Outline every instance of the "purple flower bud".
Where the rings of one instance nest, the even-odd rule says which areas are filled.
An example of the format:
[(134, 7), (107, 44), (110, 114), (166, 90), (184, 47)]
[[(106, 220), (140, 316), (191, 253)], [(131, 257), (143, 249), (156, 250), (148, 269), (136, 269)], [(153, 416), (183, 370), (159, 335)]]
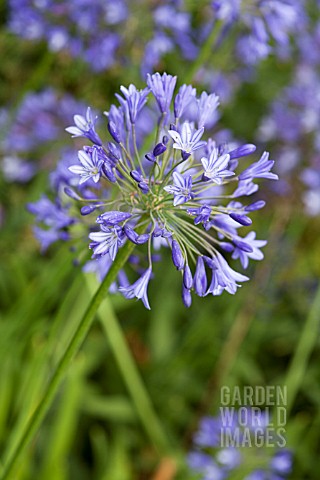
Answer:
[(108, 142), (108, 143), (109, 156), (113, 157), (113, 159), (117, 161), (118, 160), (121, 158), (120, 152), (117, 146), (111, 142)]
[[(142, 235), (138, 235), (137, 239), (137, 243), (139, 244), (143, 244), (147, 242), (149, 239), (150, 235), (148, 234), (140, 234)], [(156, 258), (155, 261), (157, 261)]]
[(155, 157), (159, 156), (166, 151), (166, 147), (163, 143), (159, 143), (154, 147), (153, 152), (153, 154)]
[(97, 207), (94, 205), (90, 205), (86, 206), (83, 206), (81, 209), (81, 215), (83, 215), (84, 216), (89, 214), (93, 212)]
[(172, 234), (164, 228), (156, 227), (154, 231), (153, 230), (153, 235), (155, 238), (158, 237), (168, 238), (172, 236)]
[(240, 173), (239, 178), (241, 180), (251, 180), (255, 178), (263, 178), (275, 180), (278, 180), (278, 176), (270, 171), (274, 164), (274, 160), (269, 160), (269, 152), (264, 152), (261, 157), (259, 161), (252, 164), (246, 169)]
[(102, 170), (106, 177), (110, 182), (114, 183), (116, 182), (116, 178), (111, 167), (105, 162), (102, 166)]
[(131, 214), (127, 212), (115, 211), (110, 211), (101, 215), (96, 219), (97, 223), (102, 223), (108, 226), (114, 226), (130, 218)]
[(142, 300), (146, 308), (151, 309), (148, 300), (147, 293), (147, 289), (148, 285), (152, 272), (151, 267), (149, 267), (139, 279), (133, 284), (126, 287), (120, 287), (119, 289), (123, 294), (127, 298), (131, 298), (136, 297)]
[(188, 264), (186, 264), (184, 268), (183, 277), (183, 283), (186, 289), (191, 289), (193, 284), (193, 280), (192, 275), (190, 268)]
[(207, 288), (207, 280), (204, 262), (202, 256), (199, 256), (197, 260), (196, 271), (195, 270), (194, 283), (194, 287), (195, 291), (198, 296), (205, 296), (205, 295)]
[(245, 144), (229, 152), (230, 158), (231, 159), (238, 158), (249, 155), (255, 151), (256, 150), (256, 146), (252, 144)]
[(191, 154), (184, 151), (181, 151), (181, 156), (183, 160), (187, 160), (190, 156)]
[(170, 126), (170, 130), (174, 130), (174, 131), (178, 132), (178, 129), (175, 124), (171, 123)]
[(131, 172), (130, 170), (130, 176), (137, 182), (142, 182), (143, 180), (143, 178), (140, 173), (136, 170), (132, 170)]
[(210, 269), (216, 269), (216, 267), (215, 263), (213, 259), (207, 256), (203, 255), (203, 259)]
[(110, 121), (107, 127), (110, 134), (115, 141), (120, 144), (121, 143), (121, 139), (119, 134), (116, 129), (116, 124), (115, 126), (114, 122)]
[(183, 113), (194, 97), (195, 97), (196, 91), (191, 85), (187, 85), (183, 84), (180, 88), (176, 96), (175, 95), (174, 106), (174, 112), (175, 118), (180, 118)]
[(65, 187), (64, 190), (65, 194), (71, 198), (77, 200), (81, 200), (82, 198), (74, 191), (70, 188), (69, 187)]
[(175, 240), (173, 240), (172, 243), (172, 259), (173, 263), (178, 270), (182, 270), (184, 266), (184, 258), (178, 242)]
[(188, 308), (191, 306), (192, 302), (192, 298), (191, 293), (189, 289), (185, 288), (184, 283), (182, 286), (182, 297), (183, 303), (186, 308)]
[(220, 244), (219, 244), (221, 248), (227, 252), (232, 252), (234, 249), (233, 245), (227, 242), (220, 242)]
[(165, 145), (167, 145), (169, 141), (169, 137), (166, 135), (164, 135), (162, 139), (162, 143)]
[(149, 234), (145, 234), (139, 235), (130, 227), (127, 225), (125, 225), (124, 228), (124, 232), (130, 241), (138, 245), (141, 244), (145, 243), (149, 238)]
[(139, 182), (141, 183), (138, 183), (138, 187), (141, 189), (142, 193), (146, 194), (147, 193), (149, 192), (149, 185), (148, 187), (147, 183), (143, 182)]
[(154, 75), (147, 74), (147, 85), (151, 90), (156, 100), (160, 110), (162, 113), (167, 114), (170, 110), (170, 106), (177, 78), (172, 76), (165, 73), (161, 75), (158, 73), (152, 74)]
[(245, 207), (245, 210), (249, 212), (261, 209), (266, 205), (266, 202), (262, 200), (259, 200)]
[(203, 172), (201, 179), (203, 182), (206, 182), (210, 180), (209, 176), (208, 178)]
[(248, 226), (252, 224), (252, 220), (244, 214), (230, 213), (229, 216), (234, 220), (244, 226)]
[(152, 234), (154, 238), (156, 238), (162, 236), (162, 231), (164, 230), (159, 227), (156, 227), (153, 232)]
[(132, 228), (127, 225), (125, 225), (123, 229), (125, 234), (130, 241), (136, 244), (138, 244), (137, 239), (138, 235)]
[(145, 155), (145, 158), (149, 161), (154, 163), (156, 160), (156, 159), (153, 154), (149, 153)]
[(241, 240), (234, 238), (233, 241), (234, 245), (241, 250), (245, 252), (249, 253), (253, 252), (253, 250), (251, 246), (247, 243)]

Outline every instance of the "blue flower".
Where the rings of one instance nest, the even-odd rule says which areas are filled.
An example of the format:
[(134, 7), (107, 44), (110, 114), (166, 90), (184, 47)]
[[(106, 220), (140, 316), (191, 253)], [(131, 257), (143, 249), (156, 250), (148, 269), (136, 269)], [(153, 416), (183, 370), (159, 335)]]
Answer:
[(274, 161), (269, 160), (269, 152), (264, 152), (261, 157), (259, 161), (254, 163), (251, 165), (239, 175), (239, 180), (251, 180), (255, 178), (265, 178), (273, 180), (278, 180), (278, 176), (270, 171), (274, 164)]
[(249, 246), (251, 250), (245, 249), (243, 245), (237, 246), (234, 249), (232, 256), (233, 259), (237, 259), (239, 258), (243, 268), (247, 269), (249, 262), (249, 258), (256, 260), (262, 260), (264, 257), (263, 253), (260, 250), (260, 248), (266, 245), (268, 241), (262, 240), (255, 240), (256, 234), (254, 231), (248, 233), (246, 237), (240, 240)]
[(11, 182), (26, 183), (35, 175), (36, 171), (36, 165), (30, 162), (25, 161), (15, 155), (5, 155), (2, 160), (1, 170), (3, 174), (6, 181)]
[(174, 102), (174, 114), (177, 119), (181, 117), (183, 113), (186, 108), (195, 97), (196, 93), (196, 89), (194, 88), (190, 85), (185, 85), (185, 84), (180, 87), (180, 88), (177, 95), (176, 96)]
[(82, 165), (73, 165), (69, 167), (70, 171), (75, 174), (80, 175), (79, 183), (82, 184), (91, 179), (96, 183), (99, 182), (101, 174), (101, 168), (104, 162), (101, 158), (99, 158), (97, 150), (93, 148), (91, 156), (83, 150), (78, 152), (78, 158), (81, 164)]
[(205, 205), (202, 206), (198, 208), (191, 208), (187, 209), (188, 214), (189, 214), (196, 217), (194, 220), (194, 224), (197, 225), (201, 223), (205, 225), (209, 221), (212, 210), (212, 207)]
[(109, 111), (103, 113), (109, 118), (108, 126), (108, 130), (114, 140), (119, 144), (122, 142), (125, 142), (126, 136), (126, 130), (125, 123), (124, 112), (122, 107), (117, 107), (114, 105), (112, 105)]
[(195, 273), (193, 283), (194, 288), (197, 295), (202, 297), (206, 295), (207, 285), (207, 277), (205, 267), (204, 260), (202, 256), (198, 256), (197, 261)]
[(35, 215), (38, 222), (42, 222), (49, 227), (53, 227), (58, 230), (68, 226), (75, 221), (69, 216), (64, 208), (58, 203), (54, 203), (45, 196), (42, 196), (38, 202), (30, 203), (28, 205), (28, 209), (31, 213)]
[(216, 256), (211, 259), (204, 257), (209, 267), (212, 271), (212, 279), (207, 294), (211, 293), (213, 296), (221, 295), (224, 290), (231, 294), (235, 294), (239, 285), (235, 282), (241, 282), (250, 280), (249, 278), (237, 272), (230, 267), (224, 257), (218, 252), (216, 252)]
[(237, 148), (228, 152), (230, 159), (238, 158), (249, 155), (256, 151), (256, 146), (252, 144), (244, 144)]
[(223, 183), (225, 177), (233, 176), (234, 172), (227, 169), (230, 159), (230, 154), (224, 154), (219, 157), (219, 152), (218, 148), (213, 148), (210, 155), (209, 159), (202, 157), (201, 160), (204, 170), (203, 178), (206, 180), (211, 180), (218, 185)]
[(89, 139), (93, 143), (100, 146), (102, 145), (102, 142), (95, 130), (95, 125), (97, 118), (93, 119), (90, 107), (87, 107), (86, 117), (79, 115), (74, 115), (74, 120), (75, 126), (66, 127), (66, 131), (74, 137), (85, 137)]
[(47, 197), (43, 196), (38, 202), (28, 204), (27, 207), (30, 212), (36, 216), (36, 220), (45, 225), (45, 229), (34, 226), (34, 232), (35, 236), (41, 245), (41, 250), (44, 252), (53, 243), (59, 240), (66, 241), (70, 239), (67, 230), (76, 220), (70, 216), (65, 208), (61, 206), (58, 202), (56, 204), (51, 202)]
[(89, 237), (92, 241), (89, 246), (92, 249), (95, 256), (102, 256), (109, 252), (111, 260), (114, 261), (116, 257), (119, 247), (122, 246), (124, 239), (124, 234), (122, 228), (118, 226), (110, 227), (106, 225), (102, 224), (100, 227), (102, 231), (90, 233)]
[(127, 225), (125, 225), (124, 228), (124, 232), (128, 239), (137, 245), (141, 245), (145, 243), (149, 240), (150, 236), (149, 234), (142, 234), (140, 235), (135, 232), (132, 228)]
[(197, 100), (198, 104), (198, 128), (209, 127), (213, 125), (217, 119), (217, 115), (216, 111), (219, 104), (219, 97), (214, 94), (207, 94), (206, 92), (202, 92), (201, 97)]
[(142, 300), (146, 308), (150, 310), (150, 307), (147, 294), (147, 290), (152, 271), (150, 266), (139, 279), (133, 284), (126, 287), (120, 287), (118, 291), (122, 292), (125, 297), (131, 299), (135, 297)]
[(171, 249), (172, 247), (172, 260), (174, 265), (177, 269), (178, 270), (182, 270), (184, 266), (185, 260), (184, 262), (184, 257), (180, 247), (177, 241), (173, 239)]
[(117, 94), (116, 95), (123, 108), (127, 111), (128, 122), (129, 120), (133, 124), (135, 123), (138, 114), (146, 103), (146, 98), (150, 90), (146, 88), (140, 91), (132, 84), (127, 88), (121, 85), (120, 89), (126, 99), (124, 100), (121, 96)]
[(48, 249), (51, 244), (59, 240), (67, 241), (69, 238), (67, 232), (62, 231), (55, 228), (51, 228), (46, 230), (36, 226), (33, 228), (33, 232), (36, 239), (37, 239), (41, 246), (41, 252), (43, 253)]
[(174, 130), (169, 130), (168, 132), (174, 141), (173, 148), (181, 150), (183, 154), (187, 154), (182, 158), (186, 159), (193, 152), (201, 148), (206, 145), (206, 142), (200, 140), (204, 132), (204, 128), (203, 127), (195, 131), (194, 132), (189, 122), (184, 122), (181, 129), (181, 134)]
[(177, 172), (173, 172), (173, 176), (172, 174), (174, 184), (164, 187), (164, 190), (174, 195), (174, 199), (173, 204), (175, 206), (180, 205), (187, 202), (193, 198), (192, 189), (192, 178), (190, 175), (185, 178)]
[(147, 83), (157, 101), (160, 111), (164, 114), (168, 113), (170, 109), (170, 105), (172, 98), (177, 78), (176, 76), (174, 77), (165, 73), (162, 76), (158, 73), (152, 74), (154, 75), (147, 74)]
[(238, 186), (234, 192), (233, 191), (232, 197), (235, 198), (243, 196), (249, 196), (258, 191), (259, 187), (255, 184), (253, 183), (251, 178), (247, 178), (249, 179), (239, 181)]

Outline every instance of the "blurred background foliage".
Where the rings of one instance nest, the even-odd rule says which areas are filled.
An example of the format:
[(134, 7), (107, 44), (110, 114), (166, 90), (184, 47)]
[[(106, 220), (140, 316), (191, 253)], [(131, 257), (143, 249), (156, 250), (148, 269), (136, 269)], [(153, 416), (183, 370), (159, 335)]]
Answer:
[[(320, 300), (315, 300), (320, 274), (320, 218), (306, 216), (297, 190), (280, 197), (266, 190), (267, 206), (255, 219), (258, 238), (268, 238), (264, 261), (249, 268), (251, 280), (233, 297), (196, 298), (190, 310), (184, 309), (180, 300), (180, 281), (173, 268), (167, 268), (170, 257), (156, 266), (156, 281), (150, 285), (151, 312), (147, 311), (140, 302), (128, 301), (117, 294), (108, 298), (80, 352), (72, 363), (51, 409), (37, 435), (26, 451), (13, 478), (20, 480), (36, 480), (92, 479), (97, 480), (192, 479), (184, 458), (191, 446), (192, 433), (203, 414), (215, 414), (219, 409), (220, 385), (283, 385), (289, 380), (296, 390), (287, 425), (287, 445), (294, 451), (294, 467), (290, 479), (319, 479), (320, 463), (320, 355), (319, 332)], [(47, 189), (48, 171), (44, 168), (26, 184), (8, 182), (1, 177), (0, 294), (1, 315), (0, 328), (0, 456), (2, 465), (16, 441), (22, 426), (41, 398), (51, 374), (97, 285), (94, 275), (85, 275), (73, 261), (74, 256), (66, 244), (55, 245), (42, 255), (32, 233), (32, 218), (24, 206)], [(49, 51), (45, 42), (36, 43), (24, 40), (7, 30), (8, 5), (1, 1), (0, 8), (0, 101), (13, 117), (27, 93), (40, 91), (49, 86), (61, 93), (70, 93), (84, 104), (89, 104), (98, 110), (106, 109), (121, 84), (142, 83), (138, 64), (134, 55), (126, 65), (119, 63), (105, 72), (93, 73), (85, 63), (62, 52), (58, 54)], [(291, 78), (293, 66), (291, 61), (281, 63), (273, 56), (260, 64), (252, 81), (243, 82), (229, 105), (222, 105), (220, 125), (233, 131), (236, 137), (253, 141), (262, 117), (269, 105)], [(182, 453), (178, 470), (153, 447), (140, 421), (120, 370), (110, 349), (105, 323), (112, 314), (117, 316), (124, 330), (126, 339), (158, 415), (171, 442)], [(191, 67), (190, 63), (171, 53), (162, 59), (160, 69), (178, 75), (181, 83)], [(72, 146), (63, 128), (58, 140), (63, 146)], [(201, 7), (200, 2), (187, 2), (197, 18)], [(315, 321), (307, 323), (311, 308), (316, 310)], [(300, 376), (290, 369), (292, 363), (301, 367)], [(302, 348), (298, 348), (307, 329), (308, 334)], [(216, 54), (218, 66), (223, 55)]]

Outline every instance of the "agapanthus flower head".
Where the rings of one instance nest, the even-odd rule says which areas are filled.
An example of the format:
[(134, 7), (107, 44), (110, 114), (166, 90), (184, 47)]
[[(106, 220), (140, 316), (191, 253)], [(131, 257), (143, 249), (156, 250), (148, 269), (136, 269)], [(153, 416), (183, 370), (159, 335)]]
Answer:
[[(149, 308), (147, 288), (152, 276), (153, 264), (158, 255), (153, 253), (163, 246), (171, 250), (172, 264), (181, 275), (183, 303), (187, 306), (191, 305), (193, 293), (201, 297), (211, 294), (220, 295), (224, 290), (233, 295), (241, 283), (249, 279), (229, 266), (227, 258), (239, 258), (246, 269), (249, 259), (260, 260), (263, 256), (259, 249), (265, 242), (256, 240), (254, 231), (243, 238), (240, 229), (251, 224), (250, 213), (264, 207), (264, 201), (239, 202), (239, 196), (251, 195), (252, 188), (239, 188), (238, 183), (242, 175), (242, 183), (252, 181), (257, 177), (276, 178), (269, 172), (273, 164), (264, 155), (263, 159), (249, 166), (247, 160), (256, 148), (249, 143), (241, 146), (215, 145), (204, 125), (196, 129), (195, 124), (204, 123), (205, 103), (217, 106), (214, 94), (197, 96), (194, 87), (180, 88), (175, 97), (174, 92), (176, 77), (166, 74), (148, 75), (148, 88), (139, 91), (132, 85), (120, 88), (124, 96), (117, 96), (121, 106), (112, 105), (107, 112), (110, 138), (104, 143), (100, 140), (89, 109), (86, 118), (75, 116), (76, 127), (68, 128), (71, 134), (89, 139), (94, 145), (83, 147), (73, 164), (66, 166), (71, 177), (63, 176), (64, 189), (58, 188), (58, 206), (71, 212), (60, 226), (72, 236), (72, 226), (76, 215), (78, 249), (89, 241), (93, 261), (98, 261), (107, 256), (109, 261), (99, 263), (97, 270), (102, 278), (101, 268), (108, 269), (117, 258), (118, 252), (127, 241), (133, 243), (140, 253), (130, 257), (125, 267), (126, 273), (131, 267), (132, 273), (127, 276), (121, 271), (118, 278), (119, 291), (127, 298), (137, 297)], [(203, 102), (194, 123), (186, 116), (187, 109), (179, 116), (189, 100)], [(150, 118), (153, 122), (154, 138), (150, 146)], [(46, 220), (45, 216), (34, 209), (39, 221)], [(238, 173), (238, 163), (243, 165)]]

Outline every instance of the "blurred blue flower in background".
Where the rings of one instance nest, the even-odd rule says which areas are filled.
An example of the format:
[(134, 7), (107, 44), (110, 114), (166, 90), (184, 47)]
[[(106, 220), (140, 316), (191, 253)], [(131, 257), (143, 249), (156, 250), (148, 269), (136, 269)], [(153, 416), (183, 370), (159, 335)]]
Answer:
[[(243, 480), (284, 480), (291, 473), (293, 460), (291, 451), (286, 448), (280, 448), (274, 445), (270, 447), (268, 438), (269, 414), (261, 410), (258, 415), (248, 407), (241, 407), (245, 412), (246, 424), (239, 420), (237, 415), (233, 416), (227, 421), (220, 415), (216, 417), (205, 417), (200, 421), (199, 430), (193, 435), (194, 450), (188, 454), (188, 464), (191, 470), (198, 474), (199, 480), (225, 480), (233, 478), (232, 474), (237, 473), (237, 469), (243, 466), (248, 472), (248, 466), (253, 464), (250, 473), (243, 476)], [(231, 440), (227, 446), (224, 437), (226, 428), (230, 434), (229, 438), (237, 439), (233, 445)], [(252, 438), (249, 442), (245, 430), (251, 432)], [(256, 444), (255, 434), (259, 435), (259, 444)], [(261, 442), (265, 436), (265, 443)]]
[(127, 15), (127, 7), (125, 1), (120, 0), (116, 2), (103, 0), (73, 0), (66, 2), (62, 2), (55, 0), (43, 0), (39, 1), (25, 0), (10, 0), (10, 11), (9, 26), (13, 32), (27, 39), (34, 40), (45, 39), (48, 43), (49, 49), (55, 52), (66, 50), (73, 56), (82, 58), (89, 63), (92, 70), (97, 71), (104, 70), (114, 64), (116, 51), (120, 43), (120, 34), (113, 31), (117, 25), (125, 22)]
[(3, 109), (0, 121), (2, 133), (0, 141), (0, 148), (3, 158), (1, 168), (5, 179), (9, 182), (28, 182), (40, 168), (53, 168), (65, 149), (65, 145), (61, 133), (66, 124), (72, 121), (72, 112), (76, 110), (84, 110), (82, 103), (76, 100), (69, 94), (61, 94), (49, 88), (37, 93), (28, 93), (15, 111)]

